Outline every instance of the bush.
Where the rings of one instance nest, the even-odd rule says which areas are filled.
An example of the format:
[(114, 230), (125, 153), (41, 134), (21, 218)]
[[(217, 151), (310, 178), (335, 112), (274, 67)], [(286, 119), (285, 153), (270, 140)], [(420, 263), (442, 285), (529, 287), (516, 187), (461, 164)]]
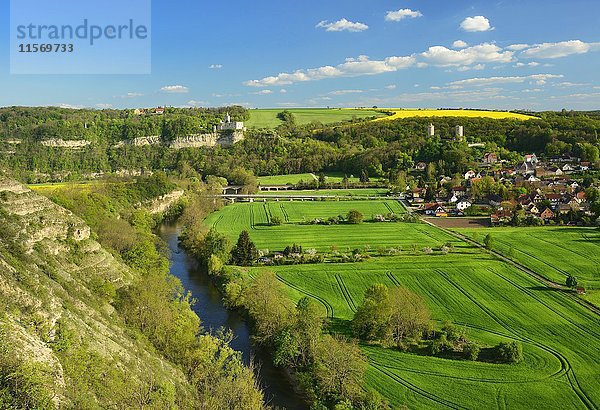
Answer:
[(275, 216), (271, 218), (270, 224), (273, 226), (278, 226), (282, 224), (283, 222), (281, 218), (277, 216)]
[(347, 215), (346, 219), (349, 224), (359, 224), (363, 222), (363, 214), (357, 210), (350, 210)]
[(498, 359), (503, 362), (508, 363), (514, 364), (519, 363), (523, 360), (523, 354), (522, 347), (521, 343), (514, 341), (510, 342), (503, 342), (496, 346), (497, 353), (498, 355)]
[(476, 361), (479, 355), (481, 349), (479, 345), (475, 343), (471, 342), (468, 343), (463, 346), (463, 352), (465, 356), (465, 358), (472, 361)]

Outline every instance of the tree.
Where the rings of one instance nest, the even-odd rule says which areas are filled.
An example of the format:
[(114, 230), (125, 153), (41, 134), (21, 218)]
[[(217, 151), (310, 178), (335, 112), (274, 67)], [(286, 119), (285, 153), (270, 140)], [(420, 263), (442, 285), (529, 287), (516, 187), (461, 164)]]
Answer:
[(572, 289), (577, 287), (578, 282), (575, 276), (569, 275), (566, 280), (566, 285), (570, 288)]
[(396, 287), (390, 290), (389, 297), (392, 311), (390, 318), (391, 336), (396, 345), (401, 346), (405, 339), (410, 338), (418, 338), (430, 327), (431, 314), (423, 298), (407, 289), (400, 287)]
[(357, 210), (353, 209), (355, 210), (350, 210), (347, 214), (346, 219), (348, 223), (353, 224), (358, 224), (362, 223), (363, 219), (363, 214)]
[(282, 217), (277, 216), (273, 216), (271, 219), (271, 225), (274, 226), (278, 226), (282, 224), (283, 222), (281, 218)]
[(493, 247), (493, 238), (491, 234), (487, 234), (485, 238), (484, 239), (484, 245), (486, 249), (491, 250)]
[(257, 257), (258, 253), (255, 244), (251, 240), (248, 232), (244, 230), (240, 234), (237, 242), (235, 246), (231, 252), (231, 259), (233, 263), (239, 266), (251, 266)]
[(523, 355), (522, 346), (520, 342), (514, 341), (509, 342), (503, 342), (496, 346), (496, 349), (498, 353), (498, 358), (502, 361), (506, 363), (520, 363), (523, 359)]
[(356, 336), (364, 340), (385, 340), (389, 337), (390, 323), (389, 321), (392, 309), (390, 302), (388, 288), (382, 284), (373, 284), (366, 290), (362, 304), (358, 308), (354, 316), (352, 323), (352, 327)]
[(367, 361), (356, 343), (348, 342), (338, 337), (334, 337), (329, 335), (324, 335), (319, 345), (317, 351), (317, 356), (315, 362), (315, 376), (323, 399), (335, 402), (347, 400), (354, 400), (362, 395), (362, 386), (365, 372), (367, 365)]

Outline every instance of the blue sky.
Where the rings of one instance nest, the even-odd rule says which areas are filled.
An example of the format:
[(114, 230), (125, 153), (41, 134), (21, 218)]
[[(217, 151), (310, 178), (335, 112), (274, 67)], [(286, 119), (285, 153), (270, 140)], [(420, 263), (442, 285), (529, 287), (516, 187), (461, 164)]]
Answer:
[(250, 107), (320, 107), (324, 106), (453, 107), (516, 109), (600, 109), (600, 32), (598, 25), (600, 2), (596, 0), (496, 1), (367, 1), (341, 0), (286, 2), (270, 0), (215, 2), (194, 1), (152, 2), (152, 74), (143, 75), (10, 75), (9, 1), (1, 0), (0, 25), (3, 29), (0, 38), (0, 105), (56, 105), (84, 107), (211, 106), (241, 104)]

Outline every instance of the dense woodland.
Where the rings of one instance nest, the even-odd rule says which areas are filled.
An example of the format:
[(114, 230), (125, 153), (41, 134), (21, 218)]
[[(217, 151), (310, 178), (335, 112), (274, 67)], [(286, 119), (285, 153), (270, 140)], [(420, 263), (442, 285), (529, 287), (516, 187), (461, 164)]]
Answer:
[[(257, 175), (270, 175), (309, 172), (338, 171), (356, 175), (366, 172), (370, 177), (389, 177), (398, 171), (407, 170), (420, 161), (434, 163), (438, 174), (452, 175), (467, 170), (471, 161), (479, 159), (484, 151), (496, 152), (500, 159), (517, 162), (525, 152), (548, 156), (572, 154), (592, 163), (598, 161), (600, 118), (585, 112), (539, 113), (540, 119), (526, 121), (477, 118), (415, 118), (324, 127), (317, 124), (298, 126), (288, 120), (276, 130), (251, 130), (244, 141), (230, 148), (195, 148), (175, 150), (163, 146), (141, 147), (129, 145), (115, 147), (116, 143), (140, 136), (159, 135), (165, 141), (189, 134), (208, 131), (229, 111), (237, 121), (247, 119), (250, 112), (240, 107), (227, 107), (218, 109), (167, 109), (165, 115), (135, 116), (132, 111), (105, 110), (101, 111), (48, 108), (6, 108), (0, 110), (0, 167), (14, 171), (20, 179), (28, 182), (85, 178), (94, 173), (112, 173), (118, 171), (163, 170), (180, 173), (192, 170), (203, 176), (216, 175), (231, 178), (231, 170), (241, 166)], [(45, 147), (39, 141), (50, 138), (90, 140), (92, 144), (80, 150)], [(453, 128), (459, 124), (464, 126), (467, 141), (459, 142), (453, 140)], [(436, 125), (436, 137), (427, 139), (426, 128), (431, 121)], [(486, 145), (482, 148), (469, 148), (466, 142), (480, 142)], [(21, 144), (7, 143), (18, 139)]]

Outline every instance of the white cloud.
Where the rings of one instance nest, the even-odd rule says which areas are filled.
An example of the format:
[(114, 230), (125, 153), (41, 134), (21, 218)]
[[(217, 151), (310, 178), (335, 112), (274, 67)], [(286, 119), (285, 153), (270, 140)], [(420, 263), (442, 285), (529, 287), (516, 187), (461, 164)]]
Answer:
[(541, 65), (541, 63), (533, 61), (534, 62), (525, 63), (519, 62), (514, 65), (514, 67), (520, 68), (521, 67), (536, 67)]
[(223, 65), (221, 64), (212, 64), (208, 67), (211, 69), (219, 69), (223, 68)]
[(201, 107), (210, 105), (207, 103), (209, 102), (203, 101), (193, 100), (189, 100), (187, 104), (192, 107)]
[(477, 64), (473, 66), (462, 66), (457, 69), (457, 71), (462, 72), (472, 70), (481, 70), (485, 69), (485, 65), (483, 64)]
[(75, 110), (78, 109), (82, 109), (86, 107), (82, 105), (74, 105), (66, 103), (57, 103), (59, 104), (50, 105), (52, 106), (67, 109), (71, 109)]
[(561, 87), (573, 87), (588, 86), (591, 84), (587, 83), (580, 83), (566, 82), (563, 82), (556, 84), (556, 86)]
[(525, 89), (521, 91), (524, 93), (533, 93), (542, 92), (543, 90), (539, 88), (536, 88), (532, 89)]
[(254, 93), (252, 94), (259, 95), (269, 95), (273, 93), (273, 91), (268, 89), (264, 89)]
[(392, 21), (397, 22), (404, 19), (409, 18), (416, 18), (424, 16), (420, 11), (414, 11), (410, 9), (401, 9), (396, 11), (388, 11), (385, 17), (385, 21)]
[(287, 93), (288, 91), (285, 89), (280, 89), (279, 92), (283, 94)]
[(450, 85), (467, 86), (484, 86), (493, 84), (512, 83), (522, 83), (530, 80), (539, 83), (551, 79), (563, 78), (563, 75), (547, 74), (536, 74), (528, 76), (516, 76), (496, 77), (474, 78), (460, 80), (449, 83)]
[(96, 108), (101, 109), (108, 109), (112, 108), (112, 104), (106, 103), (99, 103), (95, 105)]
[(429, 48), (428, 51), (421, 53), (421, 56), (430, 63), (439, 66), (462, 66), (471, 65), (477, 63), (490, 63), (488, 62), (505, 63), (513, 60), (513, 51), (504, 51), (499, 47), (494, 44), (486, 43), (482, 44), (465, 48), (461, 50), (455, 50), (449, 49), (443, 46), (434, 46)]
[(391, 84), (389, 86), (388, 84), (385, 88), (389, 90), (393, 90), (397, 88), (397, 85)]
[(261, 87), (266, 87), (276, 85), (286, 85), (295, 83), (319, 80), (328, 78), (347, 77), (355, 77), (367, 75), (374, 75), (389, 72), (394, 72), (414, 65), (417, 59), (413, 56), (398, 57), (396, 56), (389, 57), (382, 60), (371, 60), (366, 56), (361, 56), (357, 58), (349, 58), (343, 63), (336, 66), (324, 66), (310, 69), (298, 70), (291, 73), (281, 73), (276, 76), (272, 76), (257, 80), (251, 80), (243, 83), (248, 86)]
[(361, 32), (366, 30), (369, 28), (368, 25), (358, 22), (353, 22), (343, 18), (335, 22), (329, 22), (326, 20), (319, 22), (316, 26), (316, 28), (323, 28), (329, 32), (339, 32), (344, 31), (357, 32)]
[(348, 90), (338, 90), (330, 92), (329, 91), (329, 95), (333, 95), (335, 96), (351, 94), (363, 93), (365, 92), (364, 90), (350, 89)]
[(531, 47), (530, 45), (526, 44), (514, 44), (507, 47), (505, 48), (512, 51), (520, 51), (525, 49)]
[(460, 49), (468, 47), (468, 43), (462, 40), (457, 40), (453, 42), (452, 47), (455, 48)]
[(122, 98), (135, 98), (140, 97), (145, 95), (142, 93), (133, 92), (129, 92), (126, 94), (119, 97)]
[(521, 56), (527, 58), (549, 58), (547, 59), (559, 58), (574, 54), (581, 54), (586, 53), (591, 50), (600, 49), (600, 43), (586, 43), (579, 40), (572, 40), (568, 41), (564, 41), (555, 43), (547, 43), (537, 44), (525, 50), (521, 54)]
[(488, 19), (483, 16), (475, 16), (473, 17), (466, 17), (460, 25), (461, 29), (467, 32), (481, 32), (493, 30)]
[(168, 93), (187, 93), (189, 92), (189, 88), (181, 85), (172, 85), (170, 86), (165, 86), (161, 88), (161, 91)]

